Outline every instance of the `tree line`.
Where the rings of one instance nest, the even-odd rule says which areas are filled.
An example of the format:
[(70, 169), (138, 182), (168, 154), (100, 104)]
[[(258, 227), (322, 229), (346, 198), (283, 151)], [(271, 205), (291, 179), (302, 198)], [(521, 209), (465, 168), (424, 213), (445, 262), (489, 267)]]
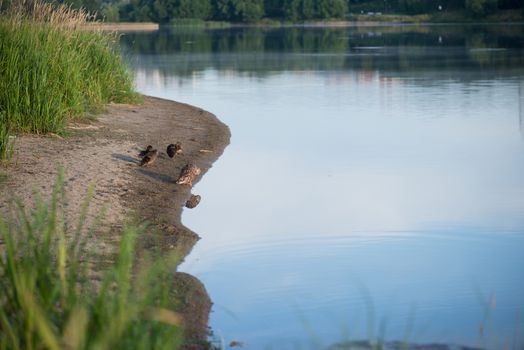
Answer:
[[(243, 22), (255, 21), (265, 18), (294, 21), (300, 21), (316, 19), (345, 19), (352, 12), (374, 11), (379, 12), (403, 14), (414, 14), (431, 13), (443, 11), (461, 11), (473, 17), (481, 17), (502, 9), (524, 9), (524, 1), (520, 0), (131, 0), (119, 8), (119, 15), (122, 20), (135, 21), (152, 21), (160, 23), (166, 23), (174, 19), (185, 18), (208, 20)], [(73, 0), (77, 1), (98, 1), (96, 0)]]
[(374, 11), (380, 11), (411, 15), (447, 11), (461, 11), (467, 16), (477, 17), (489, 14), (498, 10), (511, 9), (520, 9), (524, 8), (524, 2), (521, 0), (386, 0), (382, 1), (372, 0), (352, 0), (350, 3), (353, 9), (364, 9)]
[[(298, 21), (321, 19), (345, 19), (351, 14), (374, 12), (415, 15), (416, 14), (458, 11), (467, 16), (480, 18), (498, 10), (511, 9), (524, 9), (524, 0), (49, 0), (71, 5), (76, 8), (83, 7), (92, 12), (96, 12), (108, 21), (120, 21), (168, 23), (178, 19), (190, 19), (241, 22), (251, 22), (266, 18), (279, 20)], [(0, 7), (6, 7), (12, 0), (0, 0)]]
[(294, 21), (311, 19), (344, 18), (348, 12), (348, 0), (343, 0), (132, 0), (122, 7), (120, 13), (121, 19), (133, 21), (145, 21), (150, 20), (160, 23), (165, 23), (177, 18), (187, 18), (207, 20), (242, 22), (250, 22), (259, 20), (264, 17), (269, 18), (290, 20)]

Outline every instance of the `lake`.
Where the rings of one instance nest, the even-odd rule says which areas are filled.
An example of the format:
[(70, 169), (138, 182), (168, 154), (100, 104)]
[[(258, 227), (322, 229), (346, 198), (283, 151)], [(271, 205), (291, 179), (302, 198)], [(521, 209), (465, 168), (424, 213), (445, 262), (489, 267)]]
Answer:
[(491, 349), (523, 349), (524, 339), (524, 25), (463, 26), (434, 25), (348, 28), (236, 28), (224, 29), (180, 28), (150, 33), (129, 33), (120, 38), (126, 57), (136, 75), (136, 86), (141, 93), (197, 105), (215, 114), (232, 129), (231, 144), (193, 191), (203, 197), (197, 209), (183, 211), (183, 223), (203, 237), (180, 268), (203, 281), (214, 304), (210, 323), (217, 345), (238, 341), (249, 349), (324, 349), (344, 341), (385, 339), (421, 343), (434, 342), (475, 346)]

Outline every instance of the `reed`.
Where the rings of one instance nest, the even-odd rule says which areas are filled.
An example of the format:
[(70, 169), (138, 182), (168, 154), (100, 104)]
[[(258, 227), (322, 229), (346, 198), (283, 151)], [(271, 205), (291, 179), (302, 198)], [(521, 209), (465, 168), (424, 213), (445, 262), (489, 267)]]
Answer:
[[(56, 6), (36, 0), (16, 3), (0, 16), (0, 111), (2, 115), (2, 125), (7, 126), (1, 131), (43, 133), (61, 133), (68, 119), (81, 116), (87, 112), (96, 112), (103, 108), (104, 104), (111, 102), (135, 102), (138, 96), (133, 90), (132, 79), (117, 49), (116, 34), (82, 30), (83, 26), (93, 18), (89, 14), (81, 10), (74, 10), (65, 6)], [(6, 140), (0, 136), (0, 144)], [(7, 147), (0, 145), (0, 149)]]
[[(171, 308), (169, 295), (170, 285), (168, 266), (173, 262), (168, 259), (156, 259), (153, 263), (137, 266), (135, 246), (139, 229), (128, 225), (124, 229), (116, 262), (103, 276), (100, 283), (96, 283), (90, 278), (88, 264), (89, 258), (85, 249), (86, 239), (93, 239), (91, 235), (81, 235), (85, 228), (85, 219), (89, 204), (89, 197), (85, 200), (75, 229), (68, 221), (62, 209), (65, 207), (62, 171), (49, 202), (37, 201), (35, 210), (27, 210), (18, 203), (15, 216), (0, 221), (0, 264), (0, 349), (176, 349), (181, 345), (180, 318)], [(88, 231), (93, 231), (97, 227), (92, 227)]]
[(3, 114), (4, 113), (0, 112), (0, 163), (11, 158), (13, 153), (15, 136), (11, 134), (7, 124), (3, 118)]

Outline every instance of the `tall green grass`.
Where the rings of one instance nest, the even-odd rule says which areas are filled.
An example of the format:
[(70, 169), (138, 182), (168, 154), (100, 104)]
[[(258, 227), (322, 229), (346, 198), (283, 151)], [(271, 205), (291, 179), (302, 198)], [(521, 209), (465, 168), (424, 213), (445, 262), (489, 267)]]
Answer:
[(0, 162), (5, 159), (10, 159), (13, 153), (14, 145), (14, 135), (11, 135), (10, 130), (7, 123), (2, 116), (4, 115), (0, 110)]
[[(101, 109), (103, 105), (109, 102), (133, 102), (137, 97), (133, 90), (132, 79), (117, 49), (117, 35), (81, 29), (91, 19), (87, 13), (62, 6), (55, 6), (35, 0), (31, 2), (15, 5), (0, 16), (0, 113), (2, 113), (2, 132), (9, 128), (11, 132), (56, 133), (62, 132), (68, 119)], [(0, 135), (0, 143), (6, 142)]]
[(178, 314), (171, 310), (169, 267), (173, 261), (169, 259), (156, 259), (154, 263), (137, 266), (135, 247), (138, 229), (127, 225), (124, 229), (115, 265), (107, 271), (99, 283), (95, 283), (89, 272), (89, 259), (85, 247), (92, 235), (82, 234), (89, 203), (89, 196), (82, 207), (76, 227), (72, 227), (63, 213), (64, 197), (62, 172), (53, 192), (51, 200), (47, 202), (39, 200), (34, 210), (27, 210), (19, 204), (13, 217), (0, 220), (0, 262), (0, 349), (177, 349), (181, 343), (181, 334)]

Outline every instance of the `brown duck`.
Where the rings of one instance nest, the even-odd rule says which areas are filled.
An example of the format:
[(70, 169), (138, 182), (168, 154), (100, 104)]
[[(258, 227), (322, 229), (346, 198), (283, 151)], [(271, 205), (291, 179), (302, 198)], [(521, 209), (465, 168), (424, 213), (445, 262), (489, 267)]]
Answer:
[(177, 179), (175, 184), (192, 186), (192, 183), (196, 176), (197, 176), (201, 173), (201, 169), (196, 166), (193, 164), (188, 164), (182, 168), (181, 172), (178, 179)]
[(190, 198), (187, 200), (185, 205), (187, 208), (191, 208), (191, 209), (196, 207), (199, 203), (201, 199), (201, 196), (199, 195), (194, 195), (192, 194)]
[(182, 148), (180, 142), (175, 143), (177, 144), (169, 144), (166, 151), (169, 157), (172, 158), (176, 155), (181, 154), (183, 153)]
[(143, 157), (139, 165), (141, 166), (145, 166), (150, 165), (155, 161), (158, 155), (158, 151), (155, 149), (151, 149), (153, 150), (148, 151)]
[(147, 153), (153, 150), (153, 146), (152, 145), (148, 145), (145, 150), (141, 150), (139, 154), (140, 157), (143, 157), (147, 155)]

